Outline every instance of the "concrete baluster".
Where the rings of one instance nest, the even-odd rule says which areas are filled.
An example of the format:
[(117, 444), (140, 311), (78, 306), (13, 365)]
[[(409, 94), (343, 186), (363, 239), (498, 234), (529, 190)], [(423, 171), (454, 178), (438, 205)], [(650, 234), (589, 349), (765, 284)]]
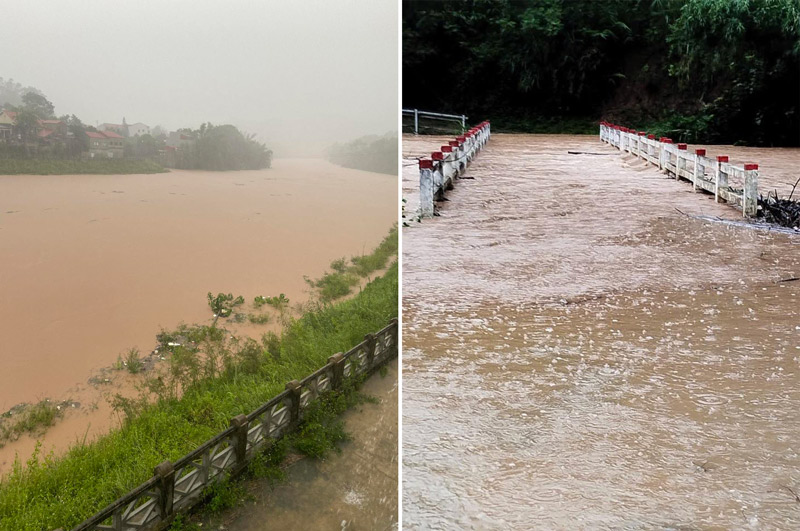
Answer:
[(688, 148), (687, 144), (679, 143), (677, 146), (676, 159), (676, 163), (675, 170), (676, 180), (680, 180), (682, 176), (681, 171), (686, 169), (687, 153), (684, 153)]
[(434, 188), (433, 175), (433, 161), (423, 159), (419, 161), (420, 175), (420, 213), (422, 217), (432, 217), (434, 214), (434, 203), (433, 192)]
[(715, 176), (715, 201), (720, 203), (720, 190), (727, 190), (728, 186), (728, 175), (726, 170), (722, 165), (728, 163), (729, 157), (725, 155), (722, 155), (717, 157)]
[(744, 185), (742, 202), (743, 208), (743, 217), (754, 217), (757, 215), (758, 201), (758, 164), (750, 163), (744, 165)]

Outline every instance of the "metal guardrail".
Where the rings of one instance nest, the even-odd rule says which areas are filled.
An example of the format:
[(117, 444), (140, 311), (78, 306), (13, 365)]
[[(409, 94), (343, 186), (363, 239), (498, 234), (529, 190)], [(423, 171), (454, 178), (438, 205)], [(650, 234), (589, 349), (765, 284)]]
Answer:
[[(735, 166), (729, 163), (729, 157), (725, 155), (716, 156), (716, 160), (706, 157), (706, 149), (696, 149), (694, 154), (689, 154), (687, 144), (673, 144), (671, 139), (664, 137), (656, 140), (654, 135), (605, 122), (600, 122), (600, 140), (619, 149), (643, 159), (679, 180), (682, 178), (692, 183), (695, 190), (700, 189), (713, 193), (717, 202), (724, 201), (733, 206), (741, 208), (744, 217), (753, 217), (757, 215), (758, 203), (758, 164), (748, 163), (741, 166)], [(729, 181), (732, 177), (743, 183), (742, 189), (731, 188)]]
[(453, 121), (459, 121), (461, 124), (461, 129), (463, 132), (466, 128), (466, 122), (468, 117), (464, 115), (455, 115), (422, 111), (415, 109), (402, 109), (402, 114), (406, 116), (414, 116), (414, 134), (418, 134), (419, 130), (419, 119), (420, 117), (438, 120)]
[(173, 463), (166, 461), (155, 467), (153, 477), (118, 499), (73, 529), (73, 531), (96, 530), (130, 531), (163, 529), (177, 514), (185, 512), (199, 502), (208, 487), (242, 471), (255, 456), (297, 426), (307, 408), (325, 392), (341, 388), (348, 378), (369, 375), (398, 354), (398, 321), (394, 318), (390, 324), (374, 334), (368, 334), (363, 341), (345, 353), (338, 353), (330, 357), (327, 364), (302, 380), (287, 382), (285, 390), (249, 414), (243, 414), (231, 419), (229, 427), (191, 452)]

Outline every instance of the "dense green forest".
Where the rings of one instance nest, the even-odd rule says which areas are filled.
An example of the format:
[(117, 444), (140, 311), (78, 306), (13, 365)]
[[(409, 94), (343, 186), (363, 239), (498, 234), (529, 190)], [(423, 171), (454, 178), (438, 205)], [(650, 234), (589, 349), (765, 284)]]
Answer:
[(335, 144), (328, 149), (327, 158), (332, 163), (345, 167), (397, 176), (398, 166), (398, 155), (397, 151), (398, 139), (397, 133), (392, 132), (381, 136), (364, 136), (349, 142)]
[(604, 119), (689, 142), (800, 146), (800, 0), (477, 0), (403, 1), (403, 107), (470, 115), (471, 121), (492, 119), (494, 131), (557, 132), (596, 132), (596, 121)]

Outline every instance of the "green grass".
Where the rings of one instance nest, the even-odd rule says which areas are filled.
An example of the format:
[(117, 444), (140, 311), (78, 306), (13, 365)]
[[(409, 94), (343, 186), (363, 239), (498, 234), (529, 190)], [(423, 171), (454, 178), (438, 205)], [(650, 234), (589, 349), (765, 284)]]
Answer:
[[(331, 354), (348, 350), (366, 335), (381, 328), (398, 314), (398, 268), (395, 262), (383, 277), (373, 280), (355, 297), (338, 303), (310, 305), (303, 317), (289, 321), (278, 339), (266, 338), (262, 344), (249, 341), (228, 345), (223, 334), (210, 327), (185, 327), (180, 331), (159, 333), (159, 341), (186, 339), (187, 335), (203, 336), (201, 344), (191, 347), (175, 347), (168, 359), (168, 372), (160, 383), (154, 378), (150, 380), (151, 391), (160, 398), (154, 403), (130, 403), (122, 427), (90, 443), (74, 445), (63, 457), (34, 455), (24, 464), (18, 460), (10, 473), (0, 480), (0, 529), (30, 530), (71, 528), (132, 488), (151, 477), (154, 466), (166, 459), (174, 461), (228, 426), (229, 418), (251, 411), (283, 390), (286, 382), (304, 377), (325, 364)], [(178, 381), (183, 391), (180, 400), (168, 387)], [(333, 427), (321, 436), (336, 438), (338, 431)], [(215, 356), (217, 368), (209, 367), (206, 359)], [(307, 449), (313, 453), (315, 445), (309, 444)], [(199, 357), (201, 347), (205, 356)]]
[(152, 161), (135, 159), (99, 159), (83, 160), (61, 159), (12, 159), (0, 158), (0, 175), (24, 174), (37, 175), (103, 174), (145, 174), (160, 173), (169, 171)]
[(331, 271), (316, 280), (306, 279), (307, 283), (317, 290), (319, 298), (324, 302), (332, 301), (350, 294), (353, 287), (357, 285), (361, 278), (365, 278), (376, 271), (383, 269), (392, 257), (397, 255), (398, 249), (398, 229), (396, 224), (379, 245), (369, 254), (352, 257), (349, 264), (345, 258), (334, 260), (330, 265)]

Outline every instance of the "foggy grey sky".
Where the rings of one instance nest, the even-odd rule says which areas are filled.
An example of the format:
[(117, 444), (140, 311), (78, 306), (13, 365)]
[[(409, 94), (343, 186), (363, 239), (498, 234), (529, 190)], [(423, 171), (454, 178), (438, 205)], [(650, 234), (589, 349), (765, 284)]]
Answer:
[(28, 0), (3, 2), (0, 36), (0, 77), (37, 87), (55, 104), (57, 114), (75, 114), (87, 124), (128, 121), (173, 129), (186, 126), (197, 128), (201, 122), (230, 123), (255, 134), (276, 151), (276, 157), (302, 154), (304, 145), (316, 155), (328, 144), (366, 134), (380, 134), (397, 129), (397, 32), (398, 4), (396, 0), (256, 0), (144, 0), (130, 1)]

